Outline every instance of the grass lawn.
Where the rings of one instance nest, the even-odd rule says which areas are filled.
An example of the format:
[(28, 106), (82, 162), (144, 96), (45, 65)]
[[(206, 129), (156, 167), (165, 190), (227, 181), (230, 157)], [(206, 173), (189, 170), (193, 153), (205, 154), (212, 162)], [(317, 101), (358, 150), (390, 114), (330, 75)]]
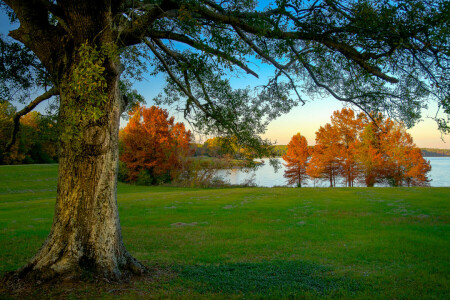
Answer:
[[(124, 243), (129, 251), (151, 269), (151, 276), (140, 280), (122, 284), (96, 283), (87, 281), (84, 285), (39, 286), (11, 295), (17, 298), (131, 298), (250, 298), (343, 298), (412, 299), (425, 298), (448, 299), (450, 292), (450, 188), (253, 188), (197, 189), (158, 187), (145, 187), (119, 184), (118, 197)], [(40, 247), (48, 234), (51, 226), (56, 190), (57, 165), (27, 165), (23, 166), (0, 166), (0, 275), (24, 265)], [(4, 288), (0, 293), (0, 298), (8, 298)]]

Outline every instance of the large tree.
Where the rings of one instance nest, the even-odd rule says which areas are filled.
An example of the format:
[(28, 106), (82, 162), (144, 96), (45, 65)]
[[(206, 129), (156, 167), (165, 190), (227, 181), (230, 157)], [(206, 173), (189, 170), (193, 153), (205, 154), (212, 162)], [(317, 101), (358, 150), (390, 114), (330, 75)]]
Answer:
[(119, 159), (126, 165), (127, 175), (127, 181), (131, 182), (135, 182), (140, 178), (146, 184), (156, 184), (159, 182), (169, 181), (176, 178), (183, 168), (183, 164), (190, 152), (191, 131), (186, 131), (183, 123), (174, 123), (174, 117), (169, 117), (167, 110), (154, 106), (148, 108), (139, 106), (130, 113), (130, 119), (127, 125), (119, 134), (122, 144), (122, 153)]
[[(263, 141), (255, 135), (263, 132), (267, 122), (307, 99), (308, 93), (327, 93), (341, 101), (354, 104), (365, 110), (386, 110), (411, 124), (420, 116), (420, 110), (429, 98), (436, 100), (446, 113), (450, 113), (449, 88), (449, 2), (445, 0), (416, 0), (400, 1), (358, 0), (278, 1), (265, 7), (257, 6), (256, 1), (171, 0), (98, 0), (4, 0), (9, 15), (20, 23), (19, 28), (10, 32), (9, 36), (21, 42), (24, 48), (37, 58), (38, 64), (45, 70), (47, 91), (19, 113), (26, 113), (38, 103), (55, 95), (59, 96), (59, 125), (60, 131), (59, 176), (54, 220), (50, 234), (39, 252), (18, 274), (24, 276), (51, 277), (57, 275), (72, 276), (85, 269), (109, 278), (120, 278), (127, 269), (139, 274), (145, 269), (125, 249), (122, 240), (116, 200), (119, 116), (126, 106), (128, 97), (121, 97), (119, 78), (128, 70), (147, 66), (150, 72), (167, 74), (167, 87), (158, 99), (167, 103), (179, 102), (186, 115), (200, 130), (234, 135), (256, 149)], [(226, 77), (230, 74), (240, 76), (245, 72), (254, 76), (259, 76), (251, 67), (255, 61), (252, 56), (274, 67), (274, 75), (265, 86), (255, 89), (232, 90)], [(150, 64), (141, 63), (139, 57), (149, 58)], [(444, 119), (439, 123), (444, 130), (449, 130)]]

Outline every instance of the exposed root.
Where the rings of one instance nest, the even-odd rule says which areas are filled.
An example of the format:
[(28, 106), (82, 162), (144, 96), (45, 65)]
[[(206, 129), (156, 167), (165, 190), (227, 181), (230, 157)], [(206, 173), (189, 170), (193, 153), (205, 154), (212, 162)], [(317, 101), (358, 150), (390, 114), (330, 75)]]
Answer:
[(137, 260), (127, 252), (126, 255), (126, 260), (127, 262), (125, 266), (125, 270), (127, 270), (138, 276), (143, 275), (149, 272), (149, 269)]
[(72, 282), (87, 282), (91, 283), (98, 282), (104, 282), (109, 284), (129, 282), (133, 279), (149, 274), (149, 269), (133, 257), (127, 251), (121, 260), (120, 266), (112, 269), (99, 267), (94, 265), (88, 265), (81, 260), (76, 264), (66, 265), (63, 269), (58, 264), (59, 260), (52, 264), (44, 267), (36, 268), (35, 259), (27, 265), (18, 270), (6, 274), (2, 279), (2, 286), (8, 290), (13, 291), (18, 291), (31, 286), (39, 286), (43, 284), (56, 284)]
[[(144, 298), (151, 298), (152, 287), (161, 288), (166, 283), (171, 281), (177, 277), (177, 273), (169, 266), (165, 265), (152, 265), (148, 267), (143, 267), (147, 270), (140, 276), (136, 276), (130, 271), (127, 273), (130, 277), (125, 280), (117, 281), (112, 281), (102, 277), (80, 279), (78, 280), (64, 280), (60, 278), (55, 278), (51, 281), (43, 282), (36, 281), (32, 282), (20, 279), (16, 276), (14, 281), (11, 277), (14, 272), (8, 273), (10, 274), (8, 285), (6, 285), (6, 280), (0, 281), (0, 299), (53, 299), (84, 298), (89, 299), (104, 298), (108, 299), (131, 294), (125, 298), (135, 298), (140, 295)], [(147, 295), (151, 297), (144, 297)]]

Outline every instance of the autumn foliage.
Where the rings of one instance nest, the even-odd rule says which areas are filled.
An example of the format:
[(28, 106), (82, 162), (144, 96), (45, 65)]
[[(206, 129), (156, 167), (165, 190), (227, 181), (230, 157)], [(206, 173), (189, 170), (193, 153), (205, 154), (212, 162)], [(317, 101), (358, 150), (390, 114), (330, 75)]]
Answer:
[[(320, 127), (316, 134), (316, 144), (310, 154), (311, 158), (302, 164), (302, 168), (306, 167), (306, 175), (314, 180), (320, 179), (329, 182), (330, 187), (336, 186), (337, 180), (342, 180), (344, 185), (351, 187), (357, 182), (370, 186), (380, 183), (392, 186), (419, 186), (428, 185), (427, 173), (432, 169), (429, 162), (424, 159), (420, 150), (414, 143), (412, 138), (402, 125), (388, 118), (384, 118), (381, 114), (373, 115), (370, 118), (363, 114), (355, 115), (353, 110), (345, 108), (340, 111), (335, 111), (331, 119), (331, 123)], [(297, 133), (293, 138), (288, 146), (288, 152), (283, 159), (289, 158), (292, 162), (303, 160), (305, 155), (300, 151), (298, 155), (294, 150), (293, 140), (299, 138)], [(300, 186), (297, 181), (293, 181), (294, 168), (288, 163), (285, 177), (289, 179), (289, 184), (296, 184)], [(306, 176), (302, 173), (302, 181)]]
[(186, 130), (183, 123), (174, 123), (174, 117), (169, 117), (167, 110), (154, 106), (147, 108), (143, 106), (139, 106), (130, 113), (130, 118), (126, 127), (120, 132), (121, 152), (120, 159), (126, 166), (126, 180), (132, 182), (140, 180), (145, 184), (153, 184), (170, 181), (177, 177), (186, 165), (186, 158), (191, 152), (190, 148), (191, 132)]

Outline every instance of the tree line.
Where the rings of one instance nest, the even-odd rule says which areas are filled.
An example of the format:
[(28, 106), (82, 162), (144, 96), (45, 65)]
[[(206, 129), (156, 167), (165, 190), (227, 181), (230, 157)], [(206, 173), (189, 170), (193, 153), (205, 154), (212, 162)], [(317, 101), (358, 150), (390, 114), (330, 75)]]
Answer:
[[(450, 155), (450, 149), (427, 148), (426, 148), (420, 148), (423, 156), (426, 157), (449, 157)], [(287, 150), (287, 145), (274, 145), (273, 148), (273, 152), (275, 156), (281, 157), (286, 154)]]
[(423, 156), (428, 157), (449, 157), (450, 155), (450, 149), (444, 149), (426, 148), (421, 148), (421, 150), (423, 154)]
[[(288, 184), (302, 186), (307, 179), (329, 182), (329, 186), (336, 186), (336, 181), (341, 180), (347, 187), (359, 182), (371, 187), (378, 183), (393, 186), (428, 185), (428, 179), (426, 175), (431, 169), (430, 163), (423, 159), (421, 150), (415, 146), (412, 139), (401, 124), (384, 117), (380, 114), (368, 117), (363, 114), (356, 115), (353, 110), (344, 108), (333, 113), (330, 124), (320, 127), (316, 134), (316, 146), (308, 146), (307, 139), (299, 134), (294, 135), (288, 145), (276, 145), (271, 148), (272, 155), (282, 155), (287, 167), (284, 175), (288, 180)], [(195, 144), (191, 132), (185, 128), (184, 123), (175, 123), (166, 110), (155, 106), (150, 107), (136, 106), (129, 114), (129, 123), (119, 134), (119, 181), (148, 185), (185, 181), (193, 182), (193, 177), (201, 175), (205, 178), (196, 182), (202, 185), (208, 185), (206, 178), (212, 179), (214, 169), (236, 166), (249, 166), (253, 157), (252, 151), (240, 146), (235, 138), (215, 137), (208, 139), (202, 144)], [(0, 106), (1, 139), (0, 144), (0, 162), (4, 164), (31, 163), (50, 163), (57, 162), (58, 148), (57, 144), (58, 126), (54, 117), (32, 112), (20, 118), (20, 129), (17, 140), (8, 154), (3, 151), (10, 136), (15, 108), (7, 102), (2, 102)], [(211, 160), (201, 158), (217, 158)]]
[(337, 180), (342, 180), (345, 186), (351, 187), (358, 181), (371, 188), (378, 183), (394, 186), (426, 186), (429, 182), (427, 174), (431, 169), (430, 163), (423, 158), (421, 150), (415, 145), (412, 138), (406, 131), (403, 125), (385, 117), (381, 114), (372, 114), (368, 116), (362, 113), (357, 115), (352, 109), (345, 108), (334, 112), (330, 123), (320, 127), (316, 133), (315, 146), (309, 148), (305, 137), (299, 133), (293, 136), (287, 147), (287, 151), (283, 158), (286, 168), (284, 175), (290, 185), (302, 186), (307, 179), (325, 181), (329, 182), (330, 187), (336, 186)]

